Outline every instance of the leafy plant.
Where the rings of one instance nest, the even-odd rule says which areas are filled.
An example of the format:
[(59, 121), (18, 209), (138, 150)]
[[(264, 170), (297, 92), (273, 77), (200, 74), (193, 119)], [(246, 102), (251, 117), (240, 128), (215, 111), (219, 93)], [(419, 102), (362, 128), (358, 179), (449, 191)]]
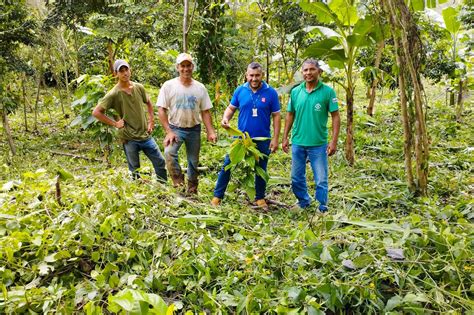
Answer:
[(354, 3), (350, 1), (337, 0), (333, 0), (326, 4), (322, 2), (312, 3), (299, 3), (304, 11), (317, 16), (319, 21), (326, 24), (335, 25), (332, 28), (324, 26), (313, 26), (308, 29), (321, 35), (322, 39), (316, 41), (306, 48), (305, 55), (307, 56), (325, 59), (329, 65), (342, 70), (346, 77), (344, 82), (336, 82), (344, 88), (346, 94), (347, 116), (345, 154), (349, 164), (353, 165), (355, 160), (354, 154), (353, 124), (354, 96), (357, 79), (358, 70), (356, 67), (356, 58), (360, 49), (373, 43), (376, 32), (374, 32), (375, 18), (369, 15), (364, 17), (360, 16)]
[[(266, 157), (266, 155), (260, 152), (253, 141), (248, 132), (242, 132), (239, 130), (232, 127), (228, 127), (227, 131), (229, 135), (237, 137), (230, 146), (229, 155), (231, 163), (225, 167), (226, 170), (232, 169), (233, 172), (239, 172), (238, 176), (243, 179), (239, 181), (245, 191), (252, 201), (255, 197), (255, 184), (254, 186), (255, 175), (257, 174), (267, 182), (269, 178), (268, 173), (257, 164), (259, 160)], [(267, 138), (259, 138), (255, 140), (263, 140)]]
[(83, 129), (91, 132), (92, 136), (100, 141), (101, 147), (109, 147), (113, 140), (113, 133), (110, 127), (97, 121), (92, 115), (92, 111), (98, 103), (101, 98), (105, 95), (112, 82), (112, 78), (109, 76), (84, 74), (74, 81), (79, 85), (75, 93), (75, 99), (71, 104), (72, 108), (78, 115), (71, 123), (71, 127), (79, 126)]

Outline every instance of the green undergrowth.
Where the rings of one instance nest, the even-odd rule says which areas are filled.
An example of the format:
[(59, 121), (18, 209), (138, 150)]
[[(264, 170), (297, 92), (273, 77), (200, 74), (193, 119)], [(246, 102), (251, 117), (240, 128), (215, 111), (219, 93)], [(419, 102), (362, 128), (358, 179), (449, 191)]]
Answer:
[[(133, 181), (128, 177), (124, 157), (119, 146), (114, 146), (109, 165), (103, 162), (99, 145), (91, 141), (87, 133), (69, 127), (67, 122), (59, 118), (41, 117), (39, 133), (21, 133), (21, 116), (12, 118), (19, 155), (5, 160), (0, 173), (0, 274), (1, 280), (0, 313), (157, 313), (193, 313), (368, 314), (472, 314), (474, 289), (473, 250), (474, 239), (472, 106), (467, 106), (464, 124), (455, 123), (453, 111), (440, 102), (433, 102), (428, 113), (428, 120), (431, 145), (429, 198), (416, 198), (407, 191), (404, 175), (402, 131), (399, 114), (394, 102), (388, 99), (381, 104), (374, 118), (367, 117), (360, 108), (356, 113), (356, 165), (349, 168), (343, 157), (343, 138), (339, 142), (339, 151), (330, 161), (330, 212), (323, 216), (312, 210), (296, 213), (289, 209), (295, 202), (290, 185), (291, 157), (280, 151), (270, 157), (268, 199), (275, 201), (267, 214), (253, 208), (242, 188), (232, 182), (221, 207), (209, 207), (213, 187), (226, 150), (224, 146), (203, 144), (200, 164), (206, 168), (201, 175), (199, 196), (185, 197), (170, 186), (155, 182), (151, 176), (151, 165), (143, 158), (143, 180)], [(7, 151), (6, 144), (2, 143), (0, 149)], [(75, 157), (57, 153), (71, 153)]]

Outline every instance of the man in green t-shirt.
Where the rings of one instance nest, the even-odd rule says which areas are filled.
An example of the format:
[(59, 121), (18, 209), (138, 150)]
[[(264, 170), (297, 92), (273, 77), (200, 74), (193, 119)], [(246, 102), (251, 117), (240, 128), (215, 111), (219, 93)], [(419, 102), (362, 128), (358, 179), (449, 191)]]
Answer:
[[(124, 60), (118, 60), (113, 64), (114, 75), (118, 78), (118, 82), (100, 101), (93, 111), (92, 115), (102, 122), (118, 129), (118, 134), (123, 146), (129, 169), (132, 173), (134, 178), (140, 177), (136, 170), (140, 167), (139, 151), (143, 151), (152, 163), (156, 174), (159, 181), (166, 182), (167, 176), (164, 159), (156, 142), (150, 135), (154, 128), (154, 116), (152, 104), (142, 84), (130, 81), (131, 71), (129, 64)], [(112, 108), (117, 114), (120, 120), (115, 120), (106, 115), (105, 112)], [(148, 119), (144, 109), (144, 104), (146, 104)]]
[[(337, 142), (340, 126), (340, 119), (337, 100), (334, 90), (320, 81), (321, 70), (318, 61), (313, 59), (308, 59), (303, 62), (302, 69), (304, 82), (294, 88), (291, 92), (287, 110), (282, 146), (284, 152), (288, 153), (289, 149), (288, 135), (292, 127), (292, 167), (291, 174), (293, 191), (298, 200), (299, 208), (308, 208), (311, 202), (306, 183), (306, 161), (309, 160), (313, 173), (316, 187), (315, 198), (319, 203), (319, 209), (322, 213), (327, 211), (328, 193), (328, 156), (335, 154), (337, 147)], [(332, 116), (332, 136), (328, 145), (328, 131), (327, 127), (328, 113)]]

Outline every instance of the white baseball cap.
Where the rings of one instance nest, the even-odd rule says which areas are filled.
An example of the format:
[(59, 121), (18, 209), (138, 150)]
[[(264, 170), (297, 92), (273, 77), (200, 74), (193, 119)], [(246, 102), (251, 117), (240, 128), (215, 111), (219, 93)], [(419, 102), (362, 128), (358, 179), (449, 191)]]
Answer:
[(178, 65), (185, 61), (188, 61), (194, 64), (193, 59), (191, 55), (187, 53), (182, 53), (178, 55), (176, 61), (176, 65)]
[(124, 60), (123, 59), (120, 59), (116, 60), (114, 64), (113, 69), (116, 72), (118, 72), (122, 66), (126, 66), (129, 70), (130, 68), (130, 67), (128, 63)]

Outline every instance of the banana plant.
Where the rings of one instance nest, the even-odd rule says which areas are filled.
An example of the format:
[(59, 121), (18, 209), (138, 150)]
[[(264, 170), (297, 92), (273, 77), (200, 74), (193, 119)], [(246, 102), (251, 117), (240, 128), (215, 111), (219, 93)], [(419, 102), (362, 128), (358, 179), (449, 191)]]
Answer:
[[(237, 138), (231, 143), (229, 151), (230, 164), (225, 167), (225, 170), (239, 171), (241, 175), (237, 178), (243, 178), (240, 183), (252, 201), (255, 197), (255, 190), (254, 183), (255, 175), (257, 174), (267, 182), (269, 178), (268, 173), (258, 165), (258, 161), (268, 156), (259, 151), (255, 143), (247, 132), (243, 132), (230, 126), (226, 131), (231, 135)], [(253, 139), (257, 140), (265, 140), (269, 138), (258, 137)]]
[(322, 2), (312, 3), (300, 3), (301, 8), (306, 12), (317, 16), (318, 20), (322, 23), (333, 26), (332, 28), (321, 26), (311, 26), (306, 29), (313, 33), (317, 33), (323, 38), (311, 44), (305, 51), (304, 55), (308, 57), (313, 57), (324, 60), (333, 68), (341, 69), (345, 74), (345, 82), (336, 82), (344, 88), (346, 94), (347, 116), (345, 155), (348, 162), (351, 166), (355, 162), (353, 131), (354, 94), (356, 85), (356, 80), (359, 72), (356, 68), (356, 58), (360, 48), (376, 43), (375, 26), (377, 25), (372, 16), (359, 17), (355, 0), (333, 0), (326, 4)]
[[(464, 90), (472, 89), (472, 82), (470, 83), (468, 70), (469, 61), (467, 60), (465, 51), (461, 50), (459, 46), (460, 42), (462, 42), (462, 35), (464, 32), (461, 22), (459, 20), (459, 8), (449, 7), (442, 11), (442, 15), (444, 22), (445, 29), (448, 31), (452, 42), (452, 59), (456, 64), (455, 78), (451, 78), (451, 84), (457, 88), (458, 92), (458, 98), (456, 110), (456, 120), (461, 123), (462, 117), (461, 119), (463, 108)], [(470, 40), (468, 35), (465, 35), (465, 41)]]

